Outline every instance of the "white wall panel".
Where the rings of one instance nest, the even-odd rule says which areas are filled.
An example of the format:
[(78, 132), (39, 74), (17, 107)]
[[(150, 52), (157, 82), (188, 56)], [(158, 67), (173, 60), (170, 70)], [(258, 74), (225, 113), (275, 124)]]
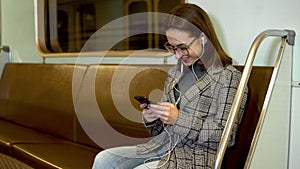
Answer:
[(295, 87), (292, 88), (292, 106), (291, 125), (291, 135), (290, 148), (290, 152), (289, 169), (298, 169), (300, 165), (300, 159), (299, 161), (300, 153), (300, 129), (300, 106), (299, 102), (300, 94), (300, 86), (299, 84), (300, 82), (295, 82)]

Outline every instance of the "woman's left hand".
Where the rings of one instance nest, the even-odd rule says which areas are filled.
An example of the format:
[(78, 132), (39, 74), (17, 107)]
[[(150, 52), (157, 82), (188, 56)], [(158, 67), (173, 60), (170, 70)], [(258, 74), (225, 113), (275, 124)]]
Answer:
[(161, 102), (157, 104), (150, 104), (150, 111), (156, 114), (160, 119), (163, 123), (168, 124), (174, 124), (178, 117), (179, 112), (177, 108), (174, 104), (167, 102)]

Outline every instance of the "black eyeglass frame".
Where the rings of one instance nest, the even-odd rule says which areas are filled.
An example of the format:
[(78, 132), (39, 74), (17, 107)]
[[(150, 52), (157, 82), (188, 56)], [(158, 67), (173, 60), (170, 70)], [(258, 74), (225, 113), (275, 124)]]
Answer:
[(173, 54), (176, 54), (176, 51), (182, 55), (186, 56), (189, 55), (189, 50), (191, 45), (195, 42), (196, 38), (194, 38), (188, 45), (182, 44), (176, 45), (178, 46), (173, 46), (168, 43), (170, 42), (166, 42), (164, 45), (165, 49), (169, 52)]

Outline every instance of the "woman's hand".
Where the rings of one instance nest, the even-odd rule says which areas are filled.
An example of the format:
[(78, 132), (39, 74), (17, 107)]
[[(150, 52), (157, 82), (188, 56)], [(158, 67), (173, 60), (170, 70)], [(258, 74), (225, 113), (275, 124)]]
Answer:
[[(152, 114), (153, 119), (155, 119), (159, 118), (163, 123), (168, 124), (174, 124), (178, 117), (179, 112), (177, 108), (174, 104), (167, 102), (160, 102), (162, 103), (155, 104), (151, 104), (149, 105), (149, 109), (146, 109), (147, 112), (151, 112)], [(144, 116), (146, 119), (145, 115)]]
[(147, 123), (148, 122), (152, 122), (158, 119), (158, 116), (155, 114), (150, 110), (150, 106), (149, 105), (145, 103), (146, 104), (141, 104), (140, 106), (143, 110), (142, 112), (143, 116)]

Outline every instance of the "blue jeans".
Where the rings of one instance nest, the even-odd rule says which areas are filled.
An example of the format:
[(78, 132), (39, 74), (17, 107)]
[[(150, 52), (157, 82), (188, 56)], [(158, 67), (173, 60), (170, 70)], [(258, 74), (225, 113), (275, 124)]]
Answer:
[[(138, 167), (135, 169), (150, 168), (155, 168), (158, 166), (158, 162), (160, 158), (159, 154), (153, 152), (153, 153), (142, 155), (137, 155), (136, 152), (136, 146), (123, 146), (125, 147), (120, 147), (112, 148), (102, 151), (98, 153), (94, 160), (94, 163), (92, 169), (132, 169), (136, 167)], [(153, 161), (151, 162), (147, 163), (145, 162), (148, 161)]]

